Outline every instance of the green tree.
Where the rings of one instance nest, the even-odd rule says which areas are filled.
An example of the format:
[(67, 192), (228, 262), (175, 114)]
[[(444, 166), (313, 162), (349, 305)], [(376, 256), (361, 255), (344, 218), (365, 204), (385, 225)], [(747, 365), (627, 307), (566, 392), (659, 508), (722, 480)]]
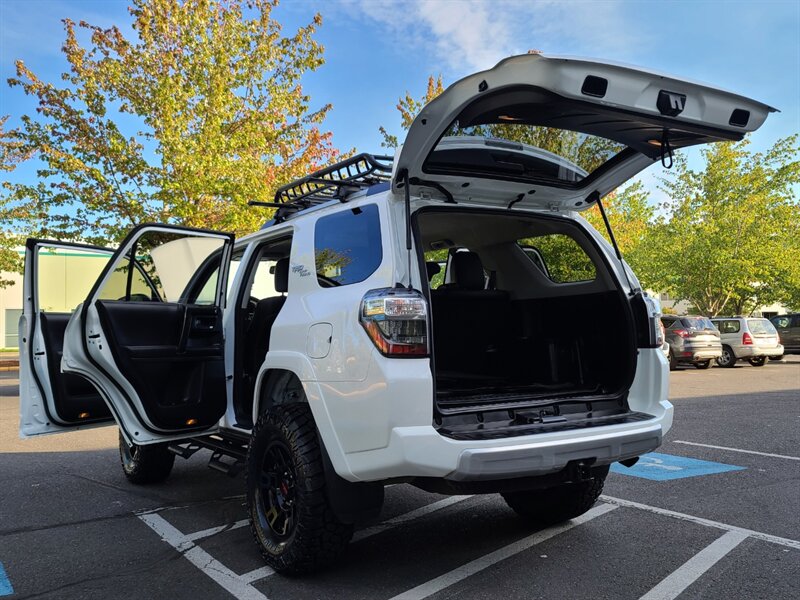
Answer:
[[(247, 207), (248, 200), (270, 200), (276, 188), (330, 162), (338, 154), (331, 142), (331, 134), (319, 129), (330, 108), (329, 104), (313, 111), (301, 84), (302, 75), (323, 65), (323, 48), (313, 37), (322, 20), (317, 14), (310, 23), (285, 37), (272, 12), (278, 0), (134, 0), (130, 12), (136, 39), (127, 39), (118, 27), (106, 29), (65, 19), (66, 40), (62, 49), (70, 67), (61, 84), (45, 82), (18, 60), (16, 76), (7, 82), (38, 101), (37, 115), (21, 117), (21, 125), (4, 140), (4, 149), (13, 147), (18, 156), (35, 156), (41, 163), (36, 183), (5, 183), (0, 208), (14, 214), (17, 227), (45, 236), (106, 244), (120, 240), (131, 226), (148, 221), (165, 222), (245, 233), (255, 230), (265, 219), (264, 210)], [(86, 48), (78, 41), (82, 31), (90, 37)]]
[(672, 172), (662, 184), (670, 199), (666, 206), (666, 213), (655, 230), (663, 253), (653, 257), (666, 282), (664, 290), (690, 302), (699, 312), (713, 316), (722, 313), (747, 314), (759, 305), (782, 301), (797, 306), (800, 275), (800, 203), (796, 188), (800, 181), (800, 151), (797, 134), (776, 142), (767, 152), (753, 152), (748, 149), (749, 141), (714, 144), (702, 151), (705, 164), (702, 170), (691, 170), (685, 158), (678, 159)]

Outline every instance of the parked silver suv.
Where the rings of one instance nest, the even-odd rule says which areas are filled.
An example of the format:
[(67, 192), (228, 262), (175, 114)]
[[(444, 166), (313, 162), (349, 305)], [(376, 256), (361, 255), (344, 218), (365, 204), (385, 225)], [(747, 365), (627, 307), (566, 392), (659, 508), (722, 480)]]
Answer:
[(708, 318), (697, 316), (686, 316), (664, 315), (661, 319), (666, 331), (666, 339), (670, 347), (669, 358), (670, 370), (675, 370), (680, 363), (690, 363), (700, 370), (709, 368), (713, 359), (718, 359), (722, 354), (722, 349), (719, 332)]
[(753, 366), (763, 366), (768, 358), (777, 358), (783, 355), (784, 349), (780, 342), (779, 335), (772, 323), (764, 318), (746, 318), (739, 316), (712, 319), (713, 323), (720, 331), (722, 345), (722, 354), (717, 360), (718, 365), (724, 367), (733, 367), (737, 361), (746, 359)]

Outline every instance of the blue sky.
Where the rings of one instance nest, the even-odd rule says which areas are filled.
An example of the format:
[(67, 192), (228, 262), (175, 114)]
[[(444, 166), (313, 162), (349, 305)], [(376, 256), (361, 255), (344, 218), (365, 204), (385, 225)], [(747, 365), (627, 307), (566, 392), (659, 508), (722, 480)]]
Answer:
[[(334, 144), (343, 149), (380, 152), (379, 125), (399, 134), (399, 117), (394, 105), (407, 89), (415, 96), (423, 94), (428, 74), (442, 75), (446, 85), (474, 71), (490, 67), (505, 56), (538, 48), (546, 53), (597, 57), (639, 65), (716, 85), (757, 99), (779, 109), (752, 138), (754, 148), (763, 150), (779, 138), (800, 131), (800, 1), (722, 2), (709, 0), (642, 2), (614, 0), (576, 1), (492, 0), (319, 1), (285, 0), (275, 13), (287, 32), (310, 21), (315, 12), (321, 12), (324, 21), (317, 38), (325, 45), (326, 65), (306, 77), (304, 84), (314, 107), (330, 102), (334, 107), (324, 126), (334, 133)], [(10, 114), (14, 123), (21, 114), (33, 114), (36, 104), (18, 88), (9, 89), (4, 81), (14, 74), (14, 60), (21, 59), (44, 80), (56, 81), (66, 65), (59, 50), (64, 38), (61, 18), (107, 26), (115, 23), (128, 32), (128, 0), (0, 0), (0, 115)], [(658, 170), (653, 166), (643, 178), (651, 189)], [(33, 169), (25, 168), (14, 177), (33, 177)]]

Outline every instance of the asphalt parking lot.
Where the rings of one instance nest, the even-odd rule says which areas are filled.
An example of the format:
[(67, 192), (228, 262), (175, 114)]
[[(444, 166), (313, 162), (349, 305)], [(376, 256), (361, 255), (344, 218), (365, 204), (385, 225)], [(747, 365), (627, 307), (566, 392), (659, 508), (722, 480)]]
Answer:
[(275, 575), (264, 565), (244, 523), (243, 482), (207, 469), (204, 454), (179, 462), (165, 484), (138, 488), (126, 482), (118, 463), (116, 429), (106, 428), (26, 441), (17, 440), (18, 373), (0, 371), (0, 598), (269, 598), (275, 600), (307, 598), (378, 599), (401, 598), (711, 598), (799, 598), (800, 591), (800, 355), (758, 369), (743, 363), (732, 369), (681, 369), (671, 374), (671, 396), (676, 407), (675, 423), (660, 451), (644, 458), (634, 469), (615, 468), (607, 480), (604, 496), (587, 515), (563, 525), (538, 531), (524, 524), (498, 496), (443, 497), (403, 485), (388, 488), (381, 518), (359, 530), (341, 562), (323, 572), (297, 579)]

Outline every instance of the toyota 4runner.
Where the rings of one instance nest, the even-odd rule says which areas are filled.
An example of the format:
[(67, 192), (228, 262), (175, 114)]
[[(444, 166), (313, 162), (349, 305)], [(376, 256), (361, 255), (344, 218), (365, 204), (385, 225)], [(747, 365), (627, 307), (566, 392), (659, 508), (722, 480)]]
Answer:
[[(304, 572), (329, 561), (345, 549), (357, 520), (378, 514), (385, 485), (402, 482), (444, 494), (500, 493), (515, 512), (542, 525), (563, 521), (587, 511), (598, 498), (611, 463), (633, 464), (641, 454), (657, 449), (673, 420), (657, 302), (647, 297), (620, 254), (606, 219), (611, 244), (579, 215), (654, 162), (670, 163), (673, 149), (739, 138), (761, 126), (771, 107), (703, 84), (620, 65), (523, 54), (459, 81), (422, 109), (394, 158), (361, 154), (283, 187), (269, 204), (276, 216), (259, 231), (235, 241), (232, 235), (165, 224), (137, 226), (115, 251), (71, 243), (31, 239), (27, 244), (21, 340), (21, 435), (31, 436), (110, 424), (119, 426), (122, 467), (132, 483), (166, 479), (175, 458), (210, 449), (210, 465), (231, 474), (244, 470), (251, 529), (267, 563), (280, 572)], [(555, 137), (563, 142), (560, 156), (536, 147), (537, 140)], [(510, 141), (485, 135), (527, 130)], [(603, 327), (575, 315), (603, 314)]]

